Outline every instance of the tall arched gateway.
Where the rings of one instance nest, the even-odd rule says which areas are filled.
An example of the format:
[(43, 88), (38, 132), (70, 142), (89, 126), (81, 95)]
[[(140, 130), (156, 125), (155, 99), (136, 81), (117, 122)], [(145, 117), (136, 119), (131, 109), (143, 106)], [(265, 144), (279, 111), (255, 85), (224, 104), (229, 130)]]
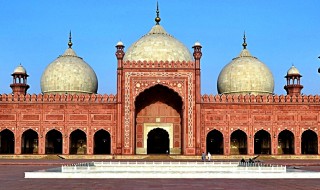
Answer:
[[(168, 153), (173, 154), (181, 154), (182, 140), (182, 128), (181, 124), (182, 118), (182, 100), (180, 96), (175, 92), (167, 87), (160, 85), (155, 85), (138, 95), (136, 99), (135, 104), (136, 148), (136, 154), (162, 153), (166, 153), (166, 151), (161, 150), (165, 147), (158, 147), (158, 144), (156, 142), (156, 138), (162, 138), (167, 143), (165, 135), (167, 134), (169, 139), (168, 146)], [(148, 143), (148, 141), (153, 141), (153, 143)]]

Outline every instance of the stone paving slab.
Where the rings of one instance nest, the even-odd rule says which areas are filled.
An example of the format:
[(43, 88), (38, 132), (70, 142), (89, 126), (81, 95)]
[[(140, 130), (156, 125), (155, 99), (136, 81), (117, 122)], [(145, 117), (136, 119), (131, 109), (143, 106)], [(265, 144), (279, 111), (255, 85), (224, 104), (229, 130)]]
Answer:
[[(67, 163), (76, 163), (88, 161), (89, 160), (25, 160), (21, 161), (11, 160), (0, 160), (0, 190), (33, 189), (62, 189), (60, 190), (69, 189), (92, 189), (131, 190), (142, 190), (149, 189), (160, 190), (164, 189), (185, 190), (193, 189), (200, 190), (217, 189), (234, 190), (251, 189), (258, 190), (263, 189), (269, 190), (283, 189), (281, 190), (306, 189), (320, 189), (320, 180), (316, 179), (24, 179), (24, 172), (50, 168)], [(294, 167), (300, 167), (300, 169), (307, 169), (311, 171), (320, 171), (320, 167), (319, 160), (305, 160), (301, 161), (293, 160), (273, 160), (272, 163), (292, 165)]]

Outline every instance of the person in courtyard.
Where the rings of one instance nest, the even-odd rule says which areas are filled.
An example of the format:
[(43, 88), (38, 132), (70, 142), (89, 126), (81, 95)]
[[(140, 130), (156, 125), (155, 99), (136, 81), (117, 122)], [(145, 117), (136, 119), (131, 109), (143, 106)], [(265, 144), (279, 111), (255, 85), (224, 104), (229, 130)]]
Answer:
[(206, 155), (203, 151), (202, 156), (202, 161), (205, 161), (206, 159)]
[(208, 152), (207, 156), (208, 158), (209, 163), (211, 160), (211, 156), (210, 152)]

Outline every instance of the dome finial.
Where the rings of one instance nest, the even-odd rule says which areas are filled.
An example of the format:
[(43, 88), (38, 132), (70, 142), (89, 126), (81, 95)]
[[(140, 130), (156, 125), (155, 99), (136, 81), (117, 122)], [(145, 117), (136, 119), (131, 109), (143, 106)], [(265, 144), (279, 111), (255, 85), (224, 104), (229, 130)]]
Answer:
[(246, 49), (247, 44), (246, 41), (246, 37), (245, 32), (244, 30), (243, 42), (242, 47), (243, 45), (243, 49)]
[(71, 29), (69, 35), (69, 40), (68, 44), (69, 48), (72, 48), (73, 43), (72, 43), (71, 39), (72, 41), (71, 31)]
[(157, 0), (157, 4), (156, 17), (157, 15), (156, 19), (155, 17), (156, 25), (159, 25), (159, 23), (161, 20), (161, 18), (159, 16), (159, 10), (158, 6), (158, 2)]

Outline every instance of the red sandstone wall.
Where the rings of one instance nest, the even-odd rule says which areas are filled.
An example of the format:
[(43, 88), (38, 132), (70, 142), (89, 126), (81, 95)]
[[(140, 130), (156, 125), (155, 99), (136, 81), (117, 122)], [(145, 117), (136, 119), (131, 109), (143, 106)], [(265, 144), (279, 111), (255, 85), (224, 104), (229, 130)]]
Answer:
[(295, 140), (295, 154), (301, 154), (301, 134), (308, 129), (315, 131), (319, 137), (320, 113), (320, 101), (318, 95), (312, 96), (276, 96), (257, 96), (249, 95), (245, 96), (207, 95), (202, 96), (201, 113), (202, 127), (201, 136), (202, 148), (205, 149), (206, 137), (211, 130), (216, 129), (222, 133), (224, 137), (225, 154), (229, 154), (230, 140), (230, 136), (233, 131), (239, 129), (245, 132), (249, 138), (248, 139), (248, 153), (253, 154), (253, 139), (255, 133), (262, 129), (266, 130), (271, 136), (272, 146), (272, 154), (277, 154), (278, 134), (282, 131), (286, 129), (294, 133)]
[(0, 96), (0, 120), (1, 122), (0, 131), (7, 128), (15, 133), (15, 151), (18, 155), (21, 151), (21, 136), (23, 132), (29, 129), (32, 129), (38, 133), (39, 141), (39, 154), (45, 154), (45, 134), (52, 129), (56, 129), (62, 133), (64, 139), (63, 154), (69, 154), (69, 136), (72, 131), (79, 129), (85, 132), (87, 136), (87, 154), (93, 154), (93, 136), (96, 131), (103, 129), (109, 132), (112, 138), (112, 147), (115, 147), (115, 143), (116, 113), (116, 101), (115, 96), (111, 95), (55, 95), (26, 95), (14, 96), (4, 94)]

